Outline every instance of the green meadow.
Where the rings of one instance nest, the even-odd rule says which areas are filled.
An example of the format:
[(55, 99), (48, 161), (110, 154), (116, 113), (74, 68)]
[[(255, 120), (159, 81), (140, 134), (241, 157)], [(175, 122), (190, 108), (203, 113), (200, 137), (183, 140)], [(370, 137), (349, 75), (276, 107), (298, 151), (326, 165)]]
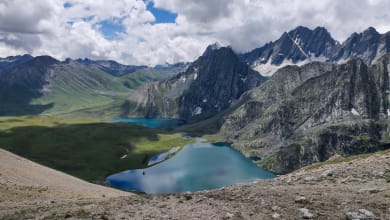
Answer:
[(24, 116), (20, 117), (0, 117), (0, 147), (36, 162), (61, 171), (88, 181), (97, 182), (103, 181), (106, 176), (120, 171), (146, 167), (148, 159), (153, 155), (170, 149), (177, 146), (183, 146), (193, 142), (182, 138), (182, 133), (174, 133), (164, 130), (153, 129), (120, 123), (114, 124), (94, 119), (80, 118), (58, 118), (46, 116)]

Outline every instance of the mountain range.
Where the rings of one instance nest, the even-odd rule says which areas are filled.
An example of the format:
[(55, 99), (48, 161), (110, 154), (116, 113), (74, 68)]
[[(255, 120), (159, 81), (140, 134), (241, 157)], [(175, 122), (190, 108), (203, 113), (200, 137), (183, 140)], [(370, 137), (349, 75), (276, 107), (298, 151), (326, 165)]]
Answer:
[(0, 99), (1, 103), (0, 110), (0, 115), (52, 114), (53, 115), (73, 113), (81, 111), (91, 113), (90, 110), (101, 112), (109, 112), (109, 114), (120, 114), (121, 110), (121, 105), (126, 101), (128, 94), (139, 86), (149, 82), (165, 79), (170, 77), (184, 70), (187, 64), (168, 65), (164, 68), (158, 67), (154, 68), (143, 66), (133, 66), (123, 65), (113, 61), (95, 61), (87, 59), (79, 59), (75, 60), (67, 59), (62, 62), (55, 59), (49, 56), (43, 56), (33, 57), (28, 55), (0, 58)]
[(232, 48), (210, 45), (195, 62), (152, 67), (123, 65), (113, 61), (96, 61), (85, 59), (59, 61), (48, 56), (32, 57), (28, 55), (0, 59), (0, 115), (49, 114), (53, 115), (124, 116), (178, 118), (186, 120), (189, 125), (183, 129), (194, 129), (203, 134), (211, 131), (248, 156), (262, 158), (257, 163), (269, 170), (279, 173), (286, 173), (312, 163), (326, 160), (336, 154), (345, 156), (372, 152), (390, 147), (389, 119), (390, 115), (390, 87), (389, 83), (390, 55), (390, 32), (381, 35), (372, 27), (361, 33), (354, 33), (343, 43), (336, 42), (325, 28), (319, 27), (312, 30), (305, 27), (299, 27), (285, 33), (277, 40), (244, 54), (236, 54)]
[(383, 34), (378, 33), (372, 26), (361, 33), (354, 33), (342, 43), (337, 42), (326, 29), (322, 27), (318, 27), (312, 30), (306, 27), (299, 26), (295, 29), (288, 32), (283, 33), (281, 37), (277, 40), (266, 44), (249, 52), (240, 55), (242, 59), (246, 62), (253, 68), (266, 76), (270, 76), (278, 69), (287, 65), (301, 65), (315, 61), (342, 63), (354, 58), (361, 58), (368, 66), (385, 54), (390, 52), (390, 32)]
[[(390, 56), (386, 52), (389, 45), (386, 37), (390, 34), (380, 35), (371, 28), (360, 34), (353, 34), (351, 38), (342, 44), (337, 43), (324, 28), (311, 29), (300, 27), (284, 35), (275, 43), (268, 44), (258, 51), (269, 54), (265, 58), (274, 63), (277, 71), (268, 78), (254, 74), (248, 65), (247, 54), (236, 55), (231, 48), (212, 45), (206, 49), (205, 53), (189, 66), (187, 71), (164, 81), (143, 86), (130, 97), (137, 105), (135, 109), (129, 111), (133, 115), (152, 117), (172, 117), (185, 119), (191, 123), (190, 128), (210, 132), (210, 127), (215, 128), (215, 132), (247, 156), (261, 158), (259, 165), (277, 173), (285, 173), (313, 163), (326, 160), (336, 154), (346, 156), (373, 152), (390, 147), (389, 118), (390, 87), (389, 80)], [(283, 65), (286, 59), (301, 65)], [(301, 36), (301, 40), (294, 42), (289, 38)], [(283, 52), (284, 56), (272, 56)], [(376, 36), (378, 40), (372, 40), (372, 36)]]

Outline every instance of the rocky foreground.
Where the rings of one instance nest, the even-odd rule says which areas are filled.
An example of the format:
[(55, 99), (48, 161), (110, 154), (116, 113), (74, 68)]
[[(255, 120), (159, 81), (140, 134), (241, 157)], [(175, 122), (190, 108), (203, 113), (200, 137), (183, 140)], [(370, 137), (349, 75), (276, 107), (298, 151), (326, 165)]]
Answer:
[(323, 163), (304, 168), (290, 174), (281, 176), (273, 180), (261, 180), (252, 184), (235, 186), (213, 191), (160, 195), (136, 195), (90, 184), (31, 162), (2, 150), (0, 150), (0, 219), (390, 219), (390, 151), (379, 152), (375, 154), (348, 158), (334, 157)]

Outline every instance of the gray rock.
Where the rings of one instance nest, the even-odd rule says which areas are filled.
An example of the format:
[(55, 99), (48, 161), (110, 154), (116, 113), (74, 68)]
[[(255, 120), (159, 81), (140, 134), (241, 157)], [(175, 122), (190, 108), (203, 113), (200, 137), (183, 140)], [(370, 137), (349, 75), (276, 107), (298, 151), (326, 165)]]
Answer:
[(359, 209), (358, 212), (347, 212), (346, 215), (347, 220), (374, 220), (378, 218), (372, 212), (365, 209)]
[(295, 199), (295, 203), (298, 203), (303, 204), (307, 203), (307, 201), (305, 197), (303, 196), (297, 196)]
[(120, 213), (114, 218), (117, 220), (127, 219), (126, 218), (126, 214), (122, 213)]
[(326, 170), (320, 175), (323, 177), (327, 177), (335, 175), (334, 174), (334, 172), (330, 169)]
[(233, 218), (234, 214), (229, 212), (227, 212), (224, 219), (229, 219)]
[(308, 209), (304, 208), (301, 208), (297, 211), (299, 211), (299, 214), (301, 218), (306, 219), (310, 219), (314, 218), (314, 214), (311, 213)]
[(274, 207), (273, 205), (271, 209), (273, 209), (271, 210), (275, 212), (280, 210), (281, 208), (280, 207), (275, 205)]
[(275, 219), (280, 219), (280, 214), (276, 213), (273, 213), (272, 218)]

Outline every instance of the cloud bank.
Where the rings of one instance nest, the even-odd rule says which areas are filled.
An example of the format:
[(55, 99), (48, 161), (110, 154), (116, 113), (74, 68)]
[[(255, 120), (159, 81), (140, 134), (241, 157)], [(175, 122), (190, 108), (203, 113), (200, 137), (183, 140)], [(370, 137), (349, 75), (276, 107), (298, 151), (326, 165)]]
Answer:
[[(47, 54), (59, 59), (72, 58), (112, 59), (128, 64), (141, 64), (154, 65), (168, 62), (191, 61), (201, 54), (207, 45), (217, 42), (227, 45), (231, 45), (236, 51), (243, 52), (260, 46), (269, 41), (277, 39), (282, 33), (301, 25), (310, 27), (323, 26), (327, 28), (337, 40), (342, 41), (353, 32), (361, 32), (371, 25), (381, 32), (390, 31), (390, 1), (384, 0), (320, 0), (158, 0), (117, 0), (113, 1), (95, 0), (36, 0), (32, 1), (14, 0), (1, 0), (0, 5), (0, 57), (27, 53), (35, 55)], [(174, 23), (158, 23), (154, 14), (146, 7), (152, 3), (157, 8), (178, 14)]]

